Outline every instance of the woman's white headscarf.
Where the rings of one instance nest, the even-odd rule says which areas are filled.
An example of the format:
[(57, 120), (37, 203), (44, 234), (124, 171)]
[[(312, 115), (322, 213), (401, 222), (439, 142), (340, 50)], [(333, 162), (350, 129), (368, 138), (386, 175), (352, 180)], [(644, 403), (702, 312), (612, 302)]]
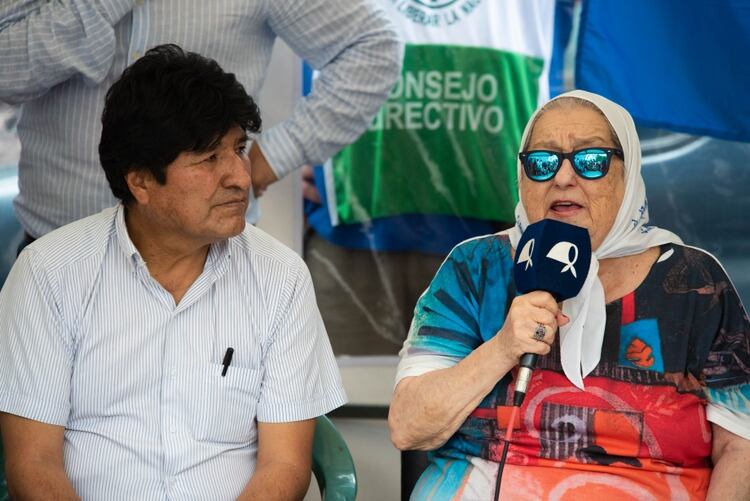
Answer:
[[(599, 260), (637, 254), (655, 246), (667, 243), (683, 243), (678, 236), (670, 232), (647, 224), (649, 220), (645, 188), (641, 173), (641, 149), (635, 125), (629, 113), (619, 105), (599, 95), (584, 91), (576, 90), (557, 96), (554, 100), (566, 97), (577, 97), (593, 103), (606, 117), (617, 135), (624, 153), (625, 177), (625, 189), (622, 203), (612, 227), (602, 243), (593, 253), (588, 275), (579, 295), (563, 302), (562, 310), (572, 321), (560, 328), (561, 358), (564, 373), (573, 384), (583, 389), (583, 380), (599, 363), (606, 319), (604, 290), (598, 276)], [(509, 235), (512, 245), (516, 247), (523, 231), (529, 223), (522, 199), (515, 208), (516, 226), (504, 232)], [(539, 111), (538, 109), (528, 122), (521, 141), (521, 149), (526, 145), (533, 125)], [(518, 165), (518, 182), (524, 174), (519, 160)]]

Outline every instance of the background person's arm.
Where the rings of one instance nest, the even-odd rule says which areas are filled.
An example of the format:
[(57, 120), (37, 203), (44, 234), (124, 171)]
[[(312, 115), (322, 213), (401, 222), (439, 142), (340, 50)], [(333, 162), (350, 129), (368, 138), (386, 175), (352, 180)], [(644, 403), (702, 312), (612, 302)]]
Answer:
[(372, 0), (276, 0), (267, 3), (269, 27), (289, 45), (292, 50), (319, 72), (311, 93), (300, 101), (288, 119), (260, 135), (257, 142), (258, 152), (251, 151), (252, 175), (255, 192), (262, 193), (270, 183), (307, 164), (320, 164), (359, 137), (369, 124), (399, 76), (402, 62), (403, 46), (394, 27), (383, 10)]
[(309, 486), (311, 475), (313, 437), (315, 428), (315, 419), (286, 423), (268, 423), (258, 422), (258, 453), (256, 470), (237, 501), (261, 500), (298, 500), (304, 498)]
[(54, 86), (76, 75), (81, 75), (94, 82), (101, 82), (110, 70), (115, 49), (114, 25), (126, 14), (132, 10), (134, 4), (133, 0), (73, 0), (66, 2), (41, 2), (37, 0), (20, 0), (11, 2), (0, 2), (0, 61), (4, 62), (0, 77), (0, 100), (13, 104), (18, 104), (42, 95)]
[(737, 501), (750, 499), (750, 453), (750, 441), (732, 433), (718, 425), (712, 423), (713, 438), (712, 449), (712, 458), (714, 465), (707, 496), (707, 501)]
[(80, 500), (65, 473), (63, 459), (64, 427), (42, 423), (6, 413), (0, 413), (0, 428), (2, 435), (7, 482), (11, 498), (18, 501), (31, 500), (52, 500), (57, 501)]

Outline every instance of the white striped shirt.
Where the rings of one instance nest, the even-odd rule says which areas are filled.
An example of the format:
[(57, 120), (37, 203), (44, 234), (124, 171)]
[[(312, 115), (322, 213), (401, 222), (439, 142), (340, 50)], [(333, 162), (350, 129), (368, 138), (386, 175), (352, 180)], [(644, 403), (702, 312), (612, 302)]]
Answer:
[(0, 101), (25, 104), (17, 130), (23, 146), (19, 166), (20, 194), (14, 202), (23, 227), (36, 237), (64, 224), (95, 213), (115, 203), (99, 162), (98, 150), (101, 128), (100, 120), (105, 93), (127, 65), (158, 44), (171, 42), (214, 59), (227, 71), (235, 73), (249, 94), (256, 97), (262, 84), (276, 35), (320, 72), (312, 93), (298, 104), (291, 118), (259, 135), (259, 146), (279, 178), (304, 164), (319, 164), (358, 137), (385, 98), (400, 71), (402, 47), (394, 28), (381, 9), (368, 0), (72, 0), (61, 1), (17, 0), (0, 2)]
[[(64, 461), (67, 474), (82, 500), (235, 499), (254, 472), (257, 452), (257, 421), (288, 422), (320, 416), (346, 402), (341, 380), (317, 306), (307, 268), (299, 256), (251, 225), (241, 235), (211, 246), (203, 272), (176, 307), (172, 296), (153, 279), (128, 235), (120, 205), (58, 229), (27, 247), (18, 258), (0, 295), (0, 411), (65, 427)], [(223, 356), (229, 346), (235, 351), (225, 377), (221, 377)]]

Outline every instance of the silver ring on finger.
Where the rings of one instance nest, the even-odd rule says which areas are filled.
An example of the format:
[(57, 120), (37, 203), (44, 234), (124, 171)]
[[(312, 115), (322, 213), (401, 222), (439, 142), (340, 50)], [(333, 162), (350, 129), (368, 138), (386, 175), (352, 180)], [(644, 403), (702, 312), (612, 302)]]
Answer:
[(543, 323), (538, 323), (533, 334), (533, 339), (537, 340), (538, 341), (543, 341), (546, 334), (546, 327)]

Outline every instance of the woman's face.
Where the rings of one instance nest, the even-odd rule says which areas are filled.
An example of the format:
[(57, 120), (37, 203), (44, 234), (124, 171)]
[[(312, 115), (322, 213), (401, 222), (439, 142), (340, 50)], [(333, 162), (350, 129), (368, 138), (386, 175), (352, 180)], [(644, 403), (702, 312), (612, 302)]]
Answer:
[[(592, 249), (596, 249), (603, 241), (613, 224), (623, 199), (625, 186), (623, 161), (619, 157), (612, 155), (609, 172), (601, 179), (587, 180), (576, 174), (569, 160), (565, 160), (553, 179), (542, 182), (531, 181), (523, 173), (520, 181), (521, 195), (530, 223), (548, 218), (587, 228), (591, 237)], [(527, 150), (545, 149), (566, 152), (591, 147), (616, 147), (607, 121), (598, 111), (578, 105), (562, 106), (545, 111), (534, 125)]]

